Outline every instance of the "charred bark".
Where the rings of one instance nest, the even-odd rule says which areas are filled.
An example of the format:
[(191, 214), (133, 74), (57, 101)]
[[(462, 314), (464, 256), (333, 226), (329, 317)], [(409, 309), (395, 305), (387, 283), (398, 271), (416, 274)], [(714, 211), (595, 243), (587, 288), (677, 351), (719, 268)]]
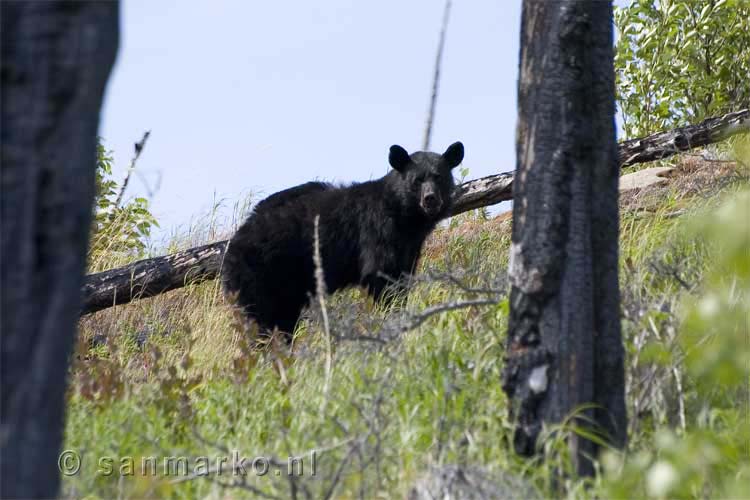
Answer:
[[(619, 320), (618, 261), (618, 162), (614, 123), (614, 85), (611, 2), (597, 2), (524, 0), (522, 14), (516, 180), (514, 187), (513, 229), (509, 269), (511, 288), (506, 360), (502, 383), (511, 403), (511, 415), (515, 422), (514, 447), (522, 455), (535, 454), (542, 425), (562, 424), (571, 414), (578, 413), (571, 423), (602, 435), (610, 444), (621, 447), (625, 444), (626, 418), (624, 399), (624, 356)], [(567, 437), (577, 472), (585, 476), (594, 473), (590, 457), (597, 457), (597, 444), (569, 431)]]
[(2, 378), (0, 422), (0, 496), (4, 498), (52, 498), (58, 496), (58, 459), (64, 430), (64, 401), (68, 360), (74, 341), (93, 203), (97, 132), (102, 96), (118, 46), (118, 4), (114, 2), (1, 2), (2, 29), (2, 61), (1, 65), (2, 167), (2, 251), (1, 258), (2, 303)]
[(229, 241), (225, 240), (165, 256), (142, 260), (128, 266), (94, 274), (88, 276), (83, 287), (84, 303), (81, 314), (86, 314), (117, 305), (127, 303), (135, 299), (148, 297), (217, 277), (221, 268), (221, 262)]
[(709, 118), (696, 125), (692, 125), (654, 134), (641, 138), (625, 141), (619, 144), (618, 156), (620, 164), (624, 167), (639, 163), (653, 161), (665, 158), (693, 148), (700, 147), (719, 142), (727, 138), (740, 133), (746, 133), (750, 131), (750, 108), (726, 114), (722, 116)]
[(451, 216), (454, 216), (467, 211), (495, 204), (512, 199), (512, 189), (513, 175), (508, 173), (497, 174), (477, 179), (463, 183), (456, 188)]

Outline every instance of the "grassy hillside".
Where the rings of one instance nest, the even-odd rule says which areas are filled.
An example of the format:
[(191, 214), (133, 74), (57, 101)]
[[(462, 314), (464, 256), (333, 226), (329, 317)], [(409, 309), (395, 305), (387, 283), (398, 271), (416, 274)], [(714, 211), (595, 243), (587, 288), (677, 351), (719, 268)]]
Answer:
[[(552, 481), (552, 468), (567, 465), (564, 444), (552, 429), (545, 442), (544, 460), (523, 461), (511, 453), (511, 429), (500, 381), (507, 312), (505, 273), (510, 235), (510, 217), (484, 218), (479, 213), (462, 214), (434, 233), (426, 247), (415, 286), (402, 307), (382, 311), (356, 289), (325, 300), (330, 332), (323, 332), (320, 305), (313, 306), (298, 329), (293, 355), (272, 344), (265, 350), (254, 349), (217, 282), (209, 282), (84, 317), (71, 377), (65, 447), (81, 454), (81, 471), (64, 479), (65, 494), (106, 498), (155, 496), (194, 497), (403, 497), (426, 471), (453, 463), (477, 471), (517, 495), (596, 497), (737, 495), (739, 482), (750, 475), (747, 374), (748, 348), (741, 320), (750, 284), (747, 173), (735, 163), (706, 161), (688, 156), (681, 159), (668, 186), (622, 196), (621, 271), (623, 329), (626, 341), (630, 445), (627, 455), (608, 454), (596, 482)], [(192, 474), (164, 471), (163, 457), (184, 457)], [(303, 457), (302, 475), (288, 475), (287, 456)], [(232, 468), (234, 451), (248, 458), (247, 476)], [(200, 475), (216, 469), (219, 456), (228, 458), (220, 474)], [(95, 261), (98, 268), (109, 267), (105, 253)], [(220, 237), (215, 228), (201, 228), (201, 234)], [(428, 309), (450, 303), (444, 312)], [(461, 306), (466, 302), (493, 304)], [(183, 246), (199, 243), (192, 237)]]

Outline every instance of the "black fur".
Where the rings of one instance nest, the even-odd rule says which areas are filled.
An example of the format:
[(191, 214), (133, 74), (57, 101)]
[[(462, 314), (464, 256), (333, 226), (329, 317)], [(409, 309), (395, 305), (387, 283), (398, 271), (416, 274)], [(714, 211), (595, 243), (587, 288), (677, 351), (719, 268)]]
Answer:
[(302, 309), (315, 291), (313, 255), (314, 217), (319, 214), (320, 248), (327, 290), (331, 292), (353, 285), (363, 285), (376, 300), (387, 299), (389, 285), (413, 271), (425, 239), (439, 221), (449, 214), (454, 182), (450, 171), (463, 160), (463, 145), (459, 142), (449, 147), (443, 155), (427, 152), (418, 152), (410, 155), (400, 146), (391, 147), (389, 161), (394, 169), (381, 179), (342, 187), (320, 182), (311, 182), (279, 192), (260, 202), (231, 240), (224, 261), (223, 274), (226, 291), (237, 294), (238, 303), (247, 317), (256, 320), (262, 330), (267, 332), (275, 327), (291, 335)]

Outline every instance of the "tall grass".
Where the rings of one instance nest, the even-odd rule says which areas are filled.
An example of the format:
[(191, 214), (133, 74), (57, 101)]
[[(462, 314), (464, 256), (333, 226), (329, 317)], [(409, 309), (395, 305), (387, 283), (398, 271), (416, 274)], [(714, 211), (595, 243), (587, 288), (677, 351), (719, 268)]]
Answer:
[[(480, 213), (468, 213), (435, 232), (427, 244), (415, 285), (400, 306), (384, 310), (356, 289), (327, 298), (331, 345), (330, 368), (326, 369), (328, 347), (316, 307), (311, 307), (297, 328), (293, 353), (273, 344), (260, 351), (248, 339), (249, 335), (215, 280), (83, 317), (79, 344), (71, 374), (65, 447), (82, 453), (82, 471), (64, 480), (64, 492), (70, 496), (119, 497), (170, 496), (180, 498), (207, 497), (405, 497), (416, 480), (431, 468), (453, 464), (480, 468), (500, 485), (507, 484), (529, 496), (594, 496), (610, 490), (607, 475), (590, 482), (553, 480), (552, 469), (563, 467), (568, 457), (561, 433), (551, 433), (541, 458), (526, 462), (512, 454), (512, 431), (500, 382), (508, 304), (502, 293), (510, 235), (509, 217), (487, 218)], [(647, 448), (660, 425), (679, 427), (680, 414), (697, 412), (686, 394), (694, 389), (682, 365), (677, 365), (682, 378), (678, 385), (672, 367), (659, 365), (647, 347), (657, 340), (677, 352), (679, 298), (700, 291), (704, 271), (713, 255), (709, 246), (684, 235), (683, 222), (713, 203), (719, 193), (730, 193), (747, 182), (732, 168), (695, 189), (678, 180), (636, 200), (625, 200), (621, 226), (623, 321), (628, 358), (628, 398), (631, 420), (631, 450)], [(206, 476), (142, 472), (141, 457), (185, 456), (194, 466), (198, 457), (231, 456), (234, 450), (250, 458), (265, 456), (272, 470), (261, 477), (251, 470), (245, 477), (230, 471)], [(198, 226), (165, 247), (170, 251), (229, 235), (231, 223), (223, 228)], [(466, 307), (431, 315), (413, 329), (404, 329), (427, 308), (448, 302), (473, 300), (480, 296), (495, 298), (493, 305)], [(289, 478), (283, 466), (289, 456), (308, 456), (315, 449), (315, 471)], [(101, 456), (114, 458), (114, 473), (105, 475), (99, 464)], [(133, 457), (134, 471), (119, 470), (122, 457)], [(704, 162), (699, 171), (715, 170), (717, 165)], [(471, 288), (492, 289), (491, 294), (472, 293)]]

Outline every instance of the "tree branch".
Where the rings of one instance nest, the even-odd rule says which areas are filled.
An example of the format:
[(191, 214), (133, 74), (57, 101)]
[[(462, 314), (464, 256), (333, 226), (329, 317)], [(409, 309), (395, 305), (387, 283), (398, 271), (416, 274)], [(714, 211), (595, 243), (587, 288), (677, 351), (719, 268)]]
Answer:
[[(83, 289), (84, 305), (80, 314), (88, 314), (116, 305), (125, 304), (137, 299), (151, 297), (177, 288), (215, 278), (219, 275), (224, 252), (229, 241), (224, 240), (173, 254), (139, 261), (124, 267), (88, 275)], [(734, 135), (750, 131), (750, 108), (717, 117), (710, 118), (696, 125), (688, 126), (620, 143), (618, 149), (618, 157), (622, 167), (662, 159), (684, 151), (718, 142)], [(454, 195), (452, 216), (474, 209), (495, 204), (512, 199), (513, 173), (501, 173), (469, 181), (457, 186)]]

